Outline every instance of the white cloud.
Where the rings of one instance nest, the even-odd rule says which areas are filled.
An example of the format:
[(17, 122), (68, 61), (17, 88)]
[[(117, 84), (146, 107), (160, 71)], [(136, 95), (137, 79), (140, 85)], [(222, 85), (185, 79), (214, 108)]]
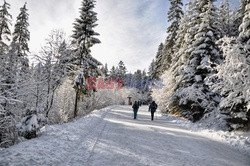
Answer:
[[(93, 55), (97, 57), (101, 62), (108, 62), (110, 68), (113, 65), (117, 65), (120, 60), (123, 60), (129, 71), (134, 71), (137, 69), (143, 69), (147, 68), (149, 64), (155, 55), (155, 53), (160, 42), (164, 40), (164, 36), (167, 23), (159, 19), (163, 17), (160, 15), (159, 4), (162, 4), (162, 1), (156, 1), (148, 0), (142, 1), (128, 0), (124, 1), (108, 0), (98, 0), (97, 3), (96, 10), (98, 13), (99, 25), (95, 30), (101, 34), (100, 38), (103, 44), (95, 46), (93, 50)], [(166, 15), (166, 9), (163, 13)]]

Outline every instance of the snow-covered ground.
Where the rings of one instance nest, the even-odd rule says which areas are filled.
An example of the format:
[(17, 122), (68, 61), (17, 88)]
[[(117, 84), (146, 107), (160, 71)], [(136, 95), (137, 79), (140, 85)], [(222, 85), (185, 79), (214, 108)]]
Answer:
[(225, 143), (234, 148), (248, 155), (250, 155), (250, 132), (235, 131), (235, 132), (222, 131), (218, 125), (220, 123), (210, 124), (214, 122), (215, 121), (210, 119), (206, 120), (202, 120), (198, 122), (194, 123), (191, 122), (187, 120), (173, 116), (162, 116), (161, 118), (165, 119), (170, 122), (178, 124), (183, 127), (189, 129), (191, 132), (196, 133), (203, 136), (213, 140)]
[(85, 117), (67, 124), (48, 126), (44, 128), (43, 135), (38, 138), (23, 142), (9, 148), (0, 150), (0, 165), (39, 165), (86, 166), (107, 166), (134, 165), (177, 166), (189, 165), (206, 166), (220, 165), (235, 166), (249, 166), (250, 160), (250, 154), (238, 150), (227, 144), (229, 139), (220, 139), (221, 136), (200, 130), (191, 130), (187, 128), (187, 121), (185, 126), (181, 125), (181, 121), (176, 118), (157, 115), (155, 121), (151, 121), (149, 113), (144, 106), (139, 109), (139, 114), (137, 120), (132, 119), (132, 111), (130, 106), (113, 106), (97, 111), (96, 111)]

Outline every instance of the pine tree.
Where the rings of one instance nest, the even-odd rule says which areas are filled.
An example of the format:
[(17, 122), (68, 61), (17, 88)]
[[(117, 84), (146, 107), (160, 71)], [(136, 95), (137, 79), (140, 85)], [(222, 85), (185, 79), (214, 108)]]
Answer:
[(182, 0), (170, 0), (170, 4), (171, 6), (168, 13), (168, 22), (171, 22), (171, 25), (168, 27), (167, 32), (169, 35), (168, 34), (166, 45), (167, 49), (171, 49), (175, 43), (176, 38), (178, 29), (179, 29), (181, 19), (182, 19), (183, 14), (182, 7), (183, 5)]
[(222, 35), (223, 36), (231, 36), (230, 31), (231, 27), (230, 29), (230, 5), (228, 0), (224, 0), (220, 5), (219, 10), (219, 23)]
[(22, 8), (20, 8), (20, 13), (17, 17), (17, 19), (16, 23), (14, 27), (13, 37), (10, 50), (11, 54), (10, 56), (15, 59), (16, 59), (16, 63), (17, 71), (18, 72), (20, 76), (25, 76), (23, 75), (27, 74), (29, 66), (29, 61), (27, 57), (27, 53), (29, 52), (28, 42), (30, 39), (30, 33), (28, 29), (29, 24), (28, 21), (29, 14), (27, 13), (26, 2)]
[(183, 79), (180, 83), (180, 88), (176, 91), (176, 96), (179, 101), (179, 105), (181, 109), (185, 110), (183, 113), (186, 117), (191, 119), (194, 121), (198, 120), (202, 117), (204, 113), (212, 111), (216, 106), (217, 103), (216, 98), (219, 96), (213, 92), (208, 86), (214, 83), (213, 75), (216, 74), (216, 66), (221, 63), (221, 61), (218, 49), (216, 42), (220, 37), (220, 33), (218, 25), (216, 9), (212, 1), (208, 0), (206, 1), (200, 1), (196, 4), (199, 6), (200, 10), (201, 23), (196, 25), (199, 27), (197, 34), (194, 36), (194, 40), (192, 46), (192, 51), (190, 55), (189, 60), (182, 68), (181, 75), (183, 75)]
[(108, 76), (108, 71), (109, 73), (107, 64), (106, 62), (105, 66), (102, 66), (101, 70), (103, 74), (105, 77), (106, 79)]
[[(9, 40), (10, 42), (10, 37), (11, 33), (10, 29), (12, 17), (9, 13), (8, 11), (10, 8), (10, 4), (5, 1), (4, 0), (4, 4), (1, 6), (0, 7), (0, 60), (2, 63), (5, 59), (4, 60), (4, 55), (7, 51), (7, 46), (6, 39), (8, 43)], [(2, 67), (2, 64), (1, 65)]]
[[(218, 83), (213, 85), (213, 89), (221, 94), (222, 98), (219, 107), (221, 113), (227, 116), (226, 120), (230, 130), (238, 129), (242, 128), (246, 128), (250, 120), (250, 114), (249, 110), (250, 106), (249, 88), (250, 84), (250, 57), (246, 50), (244, 49), (244, 45), (233, 38), (224, 37), (222, 40), (223, 44), (221, 46), (221, 50), (223, 51), (224, 63), (218, 67), (218, 72), (217, 76), (219, 81)], [(243, 25), (246, 20), (244, 20), (242, 24)]]
[(80, 99), (80, 95), (83, 93), (86, 93), (86, 87), (85, 89), (86, 83), (85, 78), (88, 77), (92, 76), (96, 76), (96, 74), (95, 70), (98, 70), (98, 66), (101, 64), (93, 58), (92, 59), (90, 48), (94, 45), (100, 43), (100, 40), (94, 37), (100, 35), (93, 30), (97, 25), (96, 23), (97, 21), (97, 13), (92, 10), (95, 8), (95, 0), (83, 0), (82, 2), (82, 6), (80, 9), (80, 18), (75, 19), (73, 34), (72, 36), (73, 40), (73, 44), (75, 45), (74, 56), (74, 61), (76, 62), (79, 69), (75, 81), (75, 86), (76, 93), (75, 106), (74, 117), (78, 116), (77, 115), (78, 103)]
[(153, 79), (154, 78), (153, 74), (154, 76), (155, 66), (155, 60), (153, 59), (150, 65), (148, 70), (148, 74), (150, 79)]
[(244, 15), (245, 9), (247, 4), (249, 3), (248, 0), (240, 0), (240, 6), (238, 10), (233, 13), (232, 17), (233, 21), (232, 19), (232, 25), (230, 26), (232, 35), (235, 37), (239, 36), (239, 27), (242, 23), (242, 22)]
[[(8, 72), (8, 76), (5, 82), (11, 85), (8, 87), (8, 91), (11, 91), (13, 97), (19, 95), (19, 99), (23, 98), (23, 94), (21, 91), (25, 89), (22, 85), (27, 83), (28, 78), (30, 74), (28, 73), (29, 69), (29, 61), (26, 53), (28, 50), (29, 32), (27, 28), (29, 24), (28, 23), (28, 15), (26, 7), (26, 3), (20, 10), (21, 10), (21, 12), (17, 18), (17, 21), (13, 35), (13, 39), (9, 48), (9, 50), (7, 54), (6, 55), (6, 67)], [(21, 92), (20, 94), (18, 93)]]
[(164, 46), (163, 51), (163, 55), (164, 57), (162, 61), (163, 61), (162, 63), (163, 65), (161, 70), (165, 71), (170, 67), (172, 59), (172, 57), (174, 53), (173, 48), (175, 44), (177, 35), (177, 30), (178, 32), (180, 24), (184, 13), (183, 14), (182, 7), (183, 5), (182, 0), (170, 0), (170, 8), (168, 14), (168, 22), (171, 22), (171, 24), (167, 29), (168, 36), (167, 37)]
[(161, 76), (164, 63), (163, 65), (163, 60), (164, 62), (163, 51), (164, 47), (163, 43), (161, 43), (158, 48), (157, 54), (156, 55), (156, 59), (154, 65), (154, 70), (152, 74), (153, 78), (159, 78)]
[(239, 36), (239, 40), (245, 47), (248, 52), (249, 55), (250, 51), (249, 53), (250, 49), (250, 3), (249, 5), (250, 1), (249, 0), (247, 1), (247, 0), (245, 1), (246, 5), (244, 8), (245, 9), (244, 16), (242, 22), (242, 23), (239, 28), (240, 33)]
[[(250, 74), (250, 0), (245, 0), (244, 3), (242, 1), (244, 12), (242, 22), (239, 28), (239, 32), (238, 43), (232, 39), (225, 39), (224, 44), (226, 47), (222, 48), (224, 52), (225, 62), (219, 69), (218, 75), (223, 81), (218, 86), (222, 94), (223, 98), (220, 104), (220, 110), (224, 113), (228, 114), (230, 116), (227, 120), (229, 125), (231, 129), (235, 129), (246, 128), (250, 120), (250, 98), (249, 94), (250, 78), (249, 80)], [(227, 43), (227, 40), (229, 40), (231, 43)], [(229, 47), (230, 45), (232, 42), (233, 46)]]
[(4, 49), (2, 48), (7, 46), (6, 42), (5, 44), (4, 41), (5, 40), (10, 41), (10, 37), (8, 37), (12, 34), (11, 33), (9, 26), (11, 26), (11, 22), (12, 18), (11, 13), (10, 15), (8, 11), (10, 8), (10, 4), (5, 1), (3, 2), (5, 3), (1, 6), (0, 7), (0, 35), (1, 49)]
[(26, 2), (24, 5), (20, 10), (21, 11), (17, 18), (17, 19), (14, 30), (13, 35), (13, 43), (17, 44), (17, 47), (19, 56), (25, 56), (27, 51), (28, 53), (29, 51), (28, 42), (30, 39), (30, 33), (28, 29), (29, 24), (28, 21), (29, 14), (26, 12), (28, 11), (26, 7)]
[(193, 0), (195, 1), (190, 1), (187, 5), (187, 10), (184, 15), (180, 23), (180, 24), (179, 28), (177, 32), (176, 42), (173, 48), (174, 53), (171, 60), (172, 62), (172, 69), (171, 69), (177, 76), (178, 74), (178, 70), (179, 66), (186, 62), (188, 58), (193, 50), (192, 44), (195, 39), (194, 38), (197, 32), (199, 27), (198, 26), (201, 22), (200, 13), (200, 9), (198, 4), (199, 0)]
[(9, 13), (8, 11), (10, 8), (10, 4), (8, 4), (5, 0), (4, 3), (1, 7), (0, 5), (0, 75), (1, 79), (5, 79), (6, 75), (6, 71), (7, 56), (6, 54), (8, 50), (8, 43), (5, 43), (10, 41), (10, 37), (11, 33), (10, 29), (12, 17)]
[(121, 61), (118, 63), (117, 74), (118, 79), (125, 79), (127, 70), (123, 61)]
[(73, 45), (74, 43), (77, 47), (77, 50), (76, 50), (78, 54), (76, 54), (76, 55), (79, 60), (81, 64), (84, 59), (83, 60), (83, 56), (86, 56), (90, 54), (90, 48), (95, 44), (101, 43), (99, 42), (101, 41), (94, 36), (96, 36), (100, 35), (94, 31), (93, 28), (94, 28), (98, 25), (96, 24), (97, 20), (97, 13), (93, 11), (93, 10), (95, 6), (95, 0), (83, 0), (82, 2), (82, 6), (80, 10), (80, 18), (77, 18), (74, 24), (73, 37), (72, 35), (73, 41)]
[(110, 78), (115, 79), (117, 79), (117, 71), (115, 67), (116, 66), (112, 66), (111, 70), (110, 71)]
[(183, 80), (187, 79), (187, 73), (186, 67), (190, 60), (190, 56), (192, 51), (196, 48), (192, 46), (195, 41), (195, 36), (197, 32), (202, 21), (200, 14), (202, 13), (201, 7), (200, 0), (192, 0), (187, 5), (187, 10), (185, 13), (183, 18), (181, 19), (180, 26), (177, 32), (176, 41), (175, 45), (173, 47), (174, 54), (171, 55), (171, 64), (170, 68), (163, 73), (162, 77), (164, 85), (162, 90), (163, 94), (154, 89), (153, 96), (157, 99), (162, 111), (174, 113), (182, 111), (179, 105), (179, 100), (177, 96), (179, 92), (178, 90), (184, 86)]

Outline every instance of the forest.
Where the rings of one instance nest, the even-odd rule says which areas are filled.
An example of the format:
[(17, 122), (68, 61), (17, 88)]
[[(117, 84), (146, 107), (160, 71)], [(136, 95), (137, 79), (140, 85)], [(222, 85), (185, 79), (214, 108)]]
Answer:
[[(129, 96), (136, 100), (141, 100), (145, 105), (155, 100), (163, 114), (169, 114), (187, 119), (193, 122), (207, 122), (209, 127), (217, 126), (224, 131), (249, 130), (250, 122), (250, 16), (250, 0), (241, 0), (238, 8), (233, 11), (228, 0), (224, 0), (219, 6), (215, 4), (217, 0), (191, 0), (185, 5), (182, 0), (170, 0), (170, 5), (167, 17), (170, 24), (167, 28), (167, 38), (160, 44), (148, 69), (139, 69), (133, 73), (128, 72), (126, 66), (122, 60), (116, 65), (109, 69), (108, 64), (103, 64), (91, 54), (91, 48), (96, 44), (102, 44), (98, 38), (99, 34), (94, 29), (98, 24), (97, 14), (94, 10), (96, 1), (92, 0), (82, 0), (79, 17), (74, 20), (70, 41), (62, 30), (54, 29), (46, 39), (46, 43), (37, 54), (31, 55), (29, 47), (30, 36), (29, 27), (29, 13), (26, 2), (20, 9), (20, 13), (15, 21), (9, 11), (11, 5), (6, 0), (0, 7), (0, 147), (8, 147), (24, 140), (37, 137), (41, 128), (45, 125), (66, 123), (90, 113), (91, 111), (113, 105), (126, 105)], [(88, 88), (88, 81), (90, 77), (105, 80), (123, 79), (122, 88)], [(162, 81), (160, 88), (151, 88), (157, 84), (154, 80)], [(149, 81), (151, 85), (147, 86)]]

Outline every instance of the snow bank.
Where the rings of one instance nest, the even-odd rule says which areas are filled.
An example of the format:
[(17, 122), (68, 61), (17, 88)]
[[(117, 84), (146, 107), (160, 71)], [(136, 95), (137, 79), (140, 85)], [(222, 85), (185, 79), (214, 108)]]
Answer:
[(177, 117), (169, 115), (168, 116), (164, 115), (163, 114), (162, 118), (167, 120), (173, 123), (179, 124), (179, 125), (191, 130), (193, 132), (195, 132), (205, 137), (212, 139), (216, 141), (223, 142), (230, 145), (232, 147), (246, 154), (250, 155), (250, 132), (232, 132), (224, 131), (220, 130), (218, 126), (217, 127), (213, 126), (211, 129), (211, 124), (205, 123), (204, 122), (204, 121), (193, 123), (187, 120)]

